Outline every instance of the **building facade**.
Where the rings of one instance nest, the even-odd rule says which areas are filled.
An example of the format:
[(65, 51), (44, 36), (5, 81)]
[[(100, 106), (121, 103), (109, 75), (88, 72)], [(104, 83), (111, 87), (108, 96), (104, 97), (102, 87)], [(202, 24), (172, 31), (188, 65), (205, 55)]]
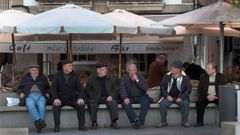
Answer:
[[(215, 2), (218, 0), (0, 0), (0, 10), (6, 10), (12, 7), (24, 10), (31, 13), (36, 14), (61, 6), (70, 2), (95, 11), (102, 13), (110, 12), (116, 9), (124, 9), (149, 18), (158, 21), (165, 19), (174, 15), (186, 12)], [(182, 38), (172, 38), (166, 41), (162, 41), (158, 38), (153, 38), (149, 37), (147, 41), (143, 38), (134, 39), (126, 39), (123, 48), (124, 51), (122, 64), (129, 60), (133, 59), (137, 61), (139, 69), (147, 74), (149, 64), (154, 60), (157, 55), (162, 54), (166, 55), (170, 64), (175, 59), (181, 59), (182, 61), (195, 62), (204, 66), (209, 61), (213, 61), (218, 62), (218, 38), (201, 35), (196, 35), (192, 36), (186, 36)], [(19, 71), (23, 71), (26, 66), (31, 63), (37, 63), (41, 65), (44, 73), (48, 75), (56, 72), (58, 60), (65, 59), (63, 43), (42, 42), (36, 46), (35, 43), (18, 43), (17, 66)], [(106, 41), (104, 42), (101, 41), (97, 42), (79, 42), (74, 45), (79, 49), (75, 51), (73, 57), (76, 65), (82, 65), (82, 70), (92, 69), (97, 62), (109, 64), (118, 65), (118, 41)], [(4, 45), (6, 49), (1, 49), (2, 54), (6, 57), (6, 53), (10, 53), (9, 46), (11, 46), (8, 42)], [(98, 48), (99, 44), (104, 44), (105, 47)], [(44, 44), (45, 48), (41, 47), (40, 44)], [(28, 59), (28, 61), (22, 61), (22, 59)], [(143, 48), (143, 50), (138, 50), (139, 48)], [(55, 47), (57, 46), (62, 46), (59, 48)], [(28, 57), (30, 53), (32, 57)], [(134, 46), (138, 46), (135, 49)], [(31, 48), (28, 51), (27, 48)], [(38, 52), (40, 48), (40, 54)]]

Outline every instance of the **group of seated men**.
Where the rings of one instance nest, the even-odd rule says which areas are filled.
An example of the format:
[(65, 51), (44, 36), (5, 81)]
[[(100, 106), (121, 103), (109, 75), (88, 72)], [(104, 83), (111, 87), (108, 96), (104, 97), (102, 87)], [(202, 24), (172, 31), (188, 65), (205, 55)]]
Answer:
[[(67, 60), (61, 61), (62, 66), (62, 70), (59, 71), (54, 75), (52, 84), (50, 86), (46, 77), (42, 74), (40, 74), (38, 65), (29, 65), (29, 73), (23, 76), (20, 84), (18, 88), (18, 93), (20, 98), (21, 104), (27, 106), (29, 113), (38, 133), (39, 133), (47, 126), (45, 122), (45, 108), (47, 100), (51, 100), (53, 108), (54, 124), (55, 122), (54, 132), (60, 132), (60, 120), (61, 108), (64, 106), (71, 106), (76, 109), (78, 121), (78, 129), (82, 131), (87, 131), (88, 129), (85, 125), (85, 106), (87, 104), (91, 122), (92, 122), (91, 129), (98, 129), (97, 114), (99, 104), (106, 104), (110, 114), (111, 123), (110, 127), (114, 129), (119, 129), (119, 125), (117, 123), (118, 117), (118, 103), (121, 102), (124, 109), (133, 128), (138, 129), (142, 125), (144, 125), (145, 121), (150, 105), (151, 98), (147, 95), (148, 85), (146, 80), (142, 73), (137, 71), (137, 67), (134, 61), (129, 61), (126, 65), (126, 69), (127, 73), (122, 76), (119, 86), (119, 90), (116, 89), (115, 82), (113, 78), (107, 74), (107, 66), (103, 64), (97, 64), (96, 67), (97, 74), (91, 75), (85, 88), (82, 87), (78, 75), (73, 70), (72, 62)], [(191, 127), (188, 122), (189, 102), (189, 96), (191, 92), (191, 85), (189, 77), (183, 72), (183, 63), (179, 60), (175, 60), (171, 65), (170, 71), (163, 78), (161, 82), (159, 82), (160, 86), (160, 105), (161, 123), (156, 126), (159, 127), (164, 127), (168, 125), (166, 117), (167, 117), (167, 109), (172, 103), (176, 103), (180, 105), (182, 109), (182, 127)], [(199, 87), (198, 89), (199, 93), (199, 99), (197, 103), (197, 122), (194, 126), (198, 127), (204, 125), (203, 122), (204, 111), (207, 104), (211, 102), (218, 104), (218, 85), (226, 84), (227, 82), (223, 75), (216, 71), (216, 65), (210, 62), (207, 66), (206, 73), (201, 76)], [(136, 113), (132, 105), (135, 103), (140, 103), (140, 112)]]

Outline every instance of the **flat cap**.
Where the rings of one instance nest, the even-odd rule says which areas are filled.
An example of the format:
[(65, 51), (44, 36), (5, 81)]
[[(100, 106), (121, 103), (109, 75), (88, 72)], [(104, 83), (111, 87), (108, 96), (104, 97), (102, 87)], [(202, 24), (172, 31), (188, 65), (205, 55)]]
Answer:
[(29, 70), (31, 68), (39, 68), (41, 67), (37, 64), (32, 64), (28, 66)]
[(171, 65), (171, 67), (176, 67), (174, 68), (182, 69), (183, 67), (183, 63), (179, 60), (175, 60)]
[(63, 66), (67, 64), (72, 64), (73, 62), (69, 60), (65, 59), (66, 60), (61, 60), (61, 62), (62, 66)]
[(102, 64), (96, 64), (96, 68), (108, 67), (106, 66), (108, 65)]

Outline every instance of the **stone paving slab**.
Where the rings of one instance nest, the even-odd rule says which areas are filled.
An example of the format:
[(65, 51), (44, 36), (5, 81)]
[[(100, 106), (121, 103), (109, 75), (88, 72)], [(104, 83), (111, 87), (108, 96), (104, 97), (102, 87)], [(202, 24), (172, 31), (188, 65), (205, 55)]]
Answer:
[[(96, 130), (90, 130), (85, 132), (83, 131), (79, 131), (76, 129), (61, 129), (61, 131), (60, 133), (56, 133), (52, 132), (52, 129), (48, 129), (43, 131), (41, 134), (42, 135), (86, 135), (220, 135), (220, 128), (217, 126), (219, 125), (206, 125), (206, 126), (198, 128), (193, 127), (189, 128), (185, 128), (178, 126), (170, 126), (162, 128), (148, 127), (143, 127), (137, 130), (136, 129), (128, 128), (123, 128), (115, 130), (116, 129), (100, 128)], [(39, 135), (34, 131), (30, 131), (30, 135)]]
[(29, 135), (29, 131), (28, 128), (0, 128), (0, 135)]

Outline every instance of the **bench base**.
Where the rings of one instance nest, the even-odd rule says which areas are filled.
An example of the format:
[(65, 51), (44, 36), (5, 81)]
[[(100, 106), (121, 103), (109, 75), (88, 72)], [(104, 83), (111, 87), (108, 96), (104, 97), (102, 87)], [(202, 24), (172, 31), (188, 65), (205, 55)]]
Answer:
[[(0, 106), (0, 128), (8, 128), (17, 127), (15, 128), (27, 127), (31, 129), (35, 128), (33, 124), (27, 111), (26, 107), (12, 107)], [(62, 108), (61, 119), (61, 128), (77, 128), (78, 124), (77, 115), (75, 110), (71, 107), (66, 106)], [(150, 126), (154, 126), (160, 122), (160, 113), (159, 104), (151, 104), (149, 111), (147, 115), (145, 125)], [(178, 105), (174, 104), (169, 107), (167, 120), (169, 125), (181, 125), (181, 111)], [(205, 114), (205, 124), (218, 124), (218, 110), (214, 104), (209, 104), (206, 109)], [(98, 121), (99, 127), (109, 127), (111, 122), (108, 110), (107, 110), (105, 105), (100, 105), (98, 112)], [(121, 105), (119, 105), (119, 117), (118, 124), (122, 127), (129, 127), (130, 125), (129, 121), (126, 114), (125, 110), (122, 109)], [(53, 115), (51, 106), (46, 106), (46, 118), (47, 128), (53, 128), (54, 126)], [(196, 122), (196, 113), (195, 102), (190, 104), (189, 116), (188, 118), (190, 123), (193, 124)], [(88, 111), (86, 111), (86, 125), (89, 126), (91, 125), (90, 119)], [(140, 108), (139, 104), (134, 104), (133, 106), (139, 113), (139, 108)]]

